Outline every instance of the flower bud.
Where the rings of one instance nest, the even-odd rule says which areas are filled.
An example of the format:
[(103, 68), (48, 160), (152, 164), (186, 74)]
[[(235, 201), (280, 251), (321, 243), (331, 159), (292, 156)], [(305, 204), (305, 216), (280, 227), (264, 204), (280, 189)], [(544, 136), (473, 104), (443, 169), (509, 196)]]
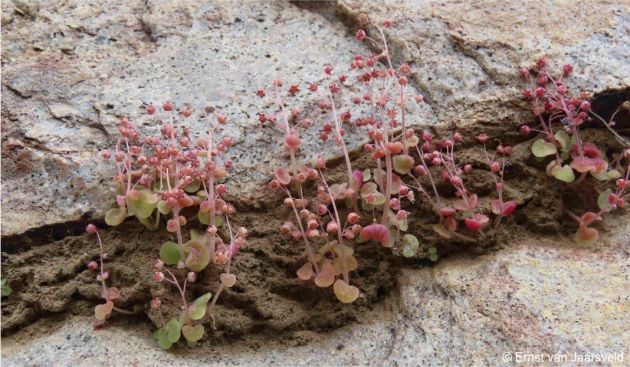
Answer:
[(95, 225), (93, 224), (88, 224), (86, 227), (86, 232), (89, 234), (95, 234), (97, 231), (97, 229)]
[(158, 271), (159, 272), (155, 272), (153, 276), (153, 280), (157, 282), (161, 282), (163, 281), (165, 277), (163, 273)]
[(154, 263), (154, 268), (159, 271), (162, 270), (163, 266), (164, 266), (164, 262), (162, 260), (158, 259), (156, 259)]
[(98, 268), (98, 264), (94, 261), (90, 261), (87, 265), (87, 268), (91, 270), (94, 270)]
[(156, 297), (157, 298), (153, 298), (151, 302), (151, 308), (157, 309), (160, 308), (161, 304), (161, 300), (160, 299)]
[(188, 272), (187, 277), (188, 282), (194, 283), (195, 282), (197, 278), (197, 274), (196, 273), (191, 271), (192, 272)]

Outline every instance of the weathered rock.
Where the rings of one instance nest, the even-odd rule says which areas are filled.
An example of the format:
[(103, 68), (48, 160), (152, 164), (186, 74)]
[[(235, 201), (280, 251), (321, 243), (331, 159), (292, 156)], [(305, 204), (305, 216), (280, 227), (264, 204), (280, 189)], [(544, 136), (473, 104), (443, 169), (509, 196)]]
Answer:
[[(238, 146), (231, 152), (236, 162), (232, 195), (254, 206), (267, 191), (259, 187), (269, 179), (270, 172), (285, 159), (280, 143), (281, 136), (261, 127), (256, 115), (260, 111), (271, 112), (274, 106), (256, 97), (255, 92), (279, 77), (290, 83), (321, 82), (324, 64), (345, 65), (354, 54), (368, 51), (346, 34), (347, 30), (340, 22), (331, 23), (322, 17), (287, 3), (167, 1), (95, 3), (43, 2), (35, 18), (11, 14), (16, 19), (3, 28), (3, 83), (2, 87), (3, 155), (6, 163), (22, 159), (32, 163), (25, 165), (4, 164), (3, 170), (2, 199), (6, 209), (3, 213), (3, 235), (19, 234), (31, 228), (77, 220), (83, 216), (101, 217), (112, 201), (110, 182), (112, 168), (98, 162), (98, 150), (106, 148), (116, 140), (118, 118), (124, 115), (139, 123), (143, 131), (154, 132), (159, 127), (144, 118), (145, 104), (171, 100), (179, 104), (187, 103), (198, 111), (211, 104), (230, 119), (226, 133), (233, 137)], [(305, 151), (317, 143), (317, 126), (305, 132)], [(315, 104), (313, 98), (303, 91), (295, 98), (295, 106), (303, 107)], [(190, 126), (193, 133), (205, 133), (206, 122), (192, 119)], [(362, 139), (353, 138), (350, 143), (354, 148)]]
[[(211, 347), (206, 346), (176, 354), (162, 352), (152, 341), (148, 330), (112, 327), (94, 333), (87, 320), (76, 320), (39, 340), (21, 346), (13, 339), (4, 340), (3, 363), (8, 366), (41, 365), (71, 366), (106, 365), (119, 366), (198, 365), (239, 365), (248, 366), (299, 365), (341, 365), (426, 366), (478, 365), (509, 366), (503, 359), (506, 352), (515, 359), (529, 353), (566, 355), (569, 362), (574, 355), (599, 354), (616, 358), (611, 365), (626, 365), (630, 356), (630, 333), (626, 327), (630, 322), (630, 297), (625, 291), (630, 285), (629, 268), (630, 238), (623, 234), (606, 247), (596, 250), (534, 245), (521, 245), (479, 258), (446, 260), (433, 268), (404, 271), (399, 280), (399, 297), (370, 314), (362, 322), (329, 334), (298, 333), (282, 341), (239, 342)], [(300, 345), (303, 338), (308, 344)]]
[(508, 123), (514, 125), (529, 122), (532, 116), (526, 110), (517, 108), (521, 103), (519, 96), (517, 73), (520, 66), (532, 66), (539, 57), (546, 55), (548, 60), (557, 64), (572, 63), (576, 73), (571, 79), (569, 85), (593, 93), (630, 87), (630, 45), (627, 41), (630, 37), (630, 2), (604, 1), (538, 2), (534, 8), (530, 3), (516, 0), (502, 1), (382, 1), (340, 0), (338, 4), (339, 11), (351, 19), (357, 29), (356, 21), (359, 14), (367, 14), (374, 23), (381, 25), (384, 19), (391, 18), (395, 22), (393, 27), (385, 30), (393, 53), (402, 61), (409, 62), (414, 70), (413, 80), (432, 106), (441, 122), (463, 125)]

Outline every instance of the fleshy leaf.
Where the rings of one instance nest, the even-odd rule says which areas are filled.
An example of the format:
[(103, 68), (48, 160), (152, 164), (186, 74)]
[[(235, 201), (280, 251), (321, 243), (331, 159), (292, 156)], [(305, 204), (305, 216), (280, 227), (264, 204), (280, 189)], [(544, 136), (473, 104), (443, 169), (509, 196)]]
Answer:
[(405, 234), (402, 239), (403, 245), (403, 251), (402, 249), (403, 256), (407, 257), (411, 257), (415, 255), (419, 246), (419, 242), (417, 238), (413, 235), (409, 234)]
[(575, 175), (572, 168), (570, 166), (566, 165), (556, 165), (551, 168), (551, 172), (552, 176), (561, 181), (569, 183), (574, 181), (575, 179)]
[(105, 215), (105, 221), (107, 225), (112, 226), (117, 226), (121, 224), (125, 219), (127, 215), (126, 208), (124, 207), (116, 207), (118, 208), (113, 208), (107, 211)]
[(355, 257), (351, 255), (347, 255), (349, 256), (339, 257), (335, 258), (333, 265), (335, 270), (335, 274), (338, 275), (343, 274), (343, 267), (344, 265), (342, 261), (345, 261), (346, 270), (349, 271), (355, 271), (358, 267), (358, 263)]
[(170, 213), (171, 212), (171, 208), (168, 206), (166, 201), (162, 200), (161, 200), (159, 201), (158, 202), (157, 207), (160, 213), (165, 215)]
[(595, 243), (599, 238), (599, 234), (597, 230), (593, 228), (587, 226), (582, 223), (576, 233), (574, 238), (577, 244), (583, 246), (589, 246)]
[(364, 182), (370, 181), (372, 177), (370, 169), (366, 169), (362, 172), (363, 174), (363, 178)]
[(1, 296), (4, 297), (11, 295), (12, 291), (12, 289), (7, 283), (6, 279), (2, 279), (1, 281), (0, 279), (1, 291)]
[(599, 208), (602, 210), (607, 211), (611, 208), (611, 204), (609, 202), (609, 197), (612, 193), (612, 189), (607, 189), (598, 196), (598, 200), (597, 200)]
[(411, 148), (417, 146), (419, 142), (419, 138), (415, 135), (414, 135), (409, 138), (406, 139), (406, 144), (408, 148)]
[(358, 298), (359, 294), (359, 289), (355, 286), (347, 284), (344, 280), (338, 279), (334, 284), (333, 289), (335, 294), (339, 301), (346, 304), (354, 302)]
[[(203, 212), (199, 211), (198, 215), (198, 219), (201, 224), (208, 225), (210, 224), (210, 216), (208, 212)], [(216, 215), (215, 220), (215, 226), (220, 227), (223, 223), (222, 217)]]
[(97, 305), (95, 308), (95, 318), (100, 321), (104, 321), (111, 313), (113, 309), (113, 305), (114, 306), (112, 301), (109, 301), (104, 304)]
[(617, 170), (616, 169), (612, 169), (612, 170), (601, 172), (591, 172), (591, 175), (597, 179), (598, 180), (602, 181), (606, 181), (614, 179), (621, 177), (621, 173)]
[(204, 329), (203, 325), (199, 324), (198, 325), (192, 326), (186, 325), (182, 328), (182, 332), (187, 341), (191, 343), (194, 343), (198, 341), (202, 338), (204, 333)]
[(319, 274), (315, 278), (314, 283), (319, 287), (325, 288), (330, 286), (334, 283), (335, 279), (335, 271), (333, 266), (330, 262), (326, 262), (321, 268)]
[(560, 148), (562, 152), (565, 152), (569, 150), (571, 141), (571, 138), (566, 131), (562, 130), (558, 130), (554, 135), (554, 137), (560, 144)]
[(173, 343), (169, 340), (167, 331), (165, 327), (158, 329), (153, 335), (153, 337), (157, 340), (160, 347), (165, 350), (170, 349)]
[(193, 229), (190, 230), (191, 239), (198, 242), (205, 243), (206, 239), (206, 233)]
[(363, 241), (372, 240), (380, 243), (384, 247), (390, 247), (390, 233), (387, 227), (381, 224), (374, 223), (364, 227), (359, 234), (359, 238)]
[(538, 139), (532, 144), (531, 150), (534, 155), (539, 158), (548, 156), (557, 153), (557, 149), (555, 145), (543, 139)]
[(188, 254), (186, 258), (185, 263), (186, 267), (192, 271), (197, 272), (201, 271), (209, 264), (210, 260), (210, 252), (205, 244), (194, 240), (190, 240), (184, 244), (184, 249)]
[(198, 219), (200, 223), (205, 225), (209, 225), (210, 221), (210, 217), (208, 212), (205, 212), (199, 211), (198, 215)]
[(411, 156), (403, 154), (393, 156), (393, 163), (394, 169), (397, 173), (402, 174), (408, 174), (414, 166), (415, 162)]
[(127, 203), (129, 212), (137, 217), (142, 219), (150, 217), (157, 206), (159, 199), (157, 195), (149, 191), (143, 190), (140, 193), (139, 199), (135, 200), (128, 199)]
[(175, 319), (171, 319), (171, 320), (167, 322), (164, 328), (166, 331), (166, 335), (168, 339), (171, 343), (176, 343), (180, 338), (181, 334), (181, 330), (180, 323)]
[(177, 264), (180, 260), (180, 251), (178, 245), (173, 242), (168, 241), (162, 244), (159, 254), (160, 258), (165, 264), (169, 265), (173, 265)]
[(201, 185), (200, 181), (196, 180), (194, 182), (184, 188), (184, 192), (185, 191), (188, 193), (195, 193), (198, 191), (199, 191)]
[[(206, 307), (212, 295), (210, 292), (209, 292), (195, 300), (191, 308), (188, 313), (189, 317), (193, 320), (198, 320), (202, 319), (205, 315), (206, 311)], [(186, 338), (189, 340), (191, 339)]]
[(234, 274), (222, 273), (220, 276), (220, 280), (223, 285), (228, 288), (232, 287), (236, 282), (236, 277)]
[(312, 263), (308, 262), (298, 269), (297, 274), (298, 278), (302, 280), (310, 280), (313, 274), (313, 268)]

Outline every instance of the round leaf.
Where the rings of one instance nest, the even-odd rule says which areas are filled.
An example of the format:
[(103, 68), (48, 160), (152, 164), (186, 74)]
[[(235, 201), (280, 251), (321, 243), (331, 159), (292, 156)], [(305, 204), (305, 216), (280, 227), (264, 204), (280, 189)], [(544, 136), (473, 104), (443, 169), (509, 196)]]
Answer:
[(203, 337), (204, 331), (203, 325), (199, 324), (198, 325), (192, 326), (186, 325), (182, 328), (182, 332), (184, 336), (189, 343), (194, 343), (198, 341)]
[[(200, 320), (205, 316), (207, 304), (212, 296), (213, 295), (209, 292), (194, 301), (193, 306), (188, 312), (189, 316), (192, 320)], [(190, 340), (189, 338), (186, 339)]]
[(611, 206), (608, 200), (608, 199), (611, 193), (612, 195), (612, 191), (611, 189), (607, 189), (598, 196), (598, 204), (599, 208), (605, 211), (608, 211), (611, 207)]
[(414, 166), (415, 163), (413, 158), (411, 156), (403, 154), (393, 156), (393, 163), (394, 169), (397, 173), (404, 174), (409, 173)]
[(210, 252), (205, 244), (197, 241), (192, 240), (185, 243), (184, 245), (184, 249), (188, 254), (185, 263), (186, 267), (192, 271), (197, 272), (201, 271), (209, 264), (210, 260)]
[(419, 246), (419, 242), (417, 238), (413, 235), (409, 234), (405, 234), (402, 239), (403, 245), (403, 250), (402, 252), (404, 257), (411, 257), (415, 255)]
[(6, 279), (2, 279), (0, 282), (1, 286), (1, 296), (4, 297), (11, 295), (12, 291), (12, 288), (7, 284)]
[(359, 289), (355, 286), (347, 284), (344, 280), (339, 279), (334, 282), (333, 290), (336, 296), (342, 303), (352, 303), (358, 298), (359, 294)]
[(166, 332), (166, 336), (171, 343), (175, 343), (180, 339), (181, 333), (180, 323), (175, 319), (170, 319), (172, 320), (168, 321), (164, 328), (165, 328)]
[(170, 349), (173, 343), (169, 340), (168, 335), (166, 328), (167, 327), (165, 327), (158, 329), (153, 335), (153, 336), (158, 342), (159, 346), (163, 349)]
[(95, 318), (100, 321), (102, 321), (106, 319), (111, 313), (113, 308), (113, 301), (109, 301), (104, 304), (97, 305), (95, 308)]
[(166, 201), (162, 200), (161, 200), (157, 203), (157, 207), (160, 213), (165, 215), (170, 213), (171, 212), (171, 208), (168, 206)]
[(539, 139), (534, 142), (531, 148), (532, 153), (537, 157), (542, 158), (540, 157), (545, 157), (557, 153), (557, 149), (555, 145), (543, 139)]
[(113, 208), (107, 211), (105, 215), (105, 221), (107, 225), (112, 226), (116, 226), (121, 224), (125, 219), (127, 215), (126, 208), (124, 207), (116, 207), (118, 208)]
[(161, 259), (165, 264), (169, 265), (173, 265), (177, 264), (180, 260), (180, 251), (177, 244), (169, 241), (162, 244), (159, 254)]
[(570, 166), (566, 165), (561, 166), (557, 165), (551, 169), (551, 174), (557, 179), (561, 181), (569, 183), (574, 181), (575, 179), (575, 175), (572, 168)]

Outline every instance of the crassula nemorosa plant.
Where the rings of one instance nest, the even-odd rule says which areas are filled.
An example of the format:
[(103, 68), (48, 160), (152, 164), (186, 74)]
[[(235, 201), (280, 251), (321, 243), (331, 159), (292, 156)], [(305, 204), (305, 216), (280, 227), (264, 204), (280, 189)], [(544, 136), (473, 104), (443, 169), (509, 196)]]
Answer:
[[(235, 214), (235, 207), (222, 198), (229, 189), (224, 182), (227, 172), (234, 164), (223, 155), (233, 143), (230, 137), (219, 138), (220, 128), (228, 121), (224, 115), (212, 116), (213, 108), (208, 108), (199, 118), (207, 127), (206, 133), (195, 138), (183, 123), (194, 115), (188, 106), (182, 106), (177, 113), (172, 102), (165, 102), (160, 110), (151, 104), (147, 108), (147, 112), (157, 125), (161, 125), (160, 134), (151, 136), (141, 136), (139, 131), (126, 117), (120, 120), (119, 131), (121, 136), (112, 151), (108, 150), (101, 152), (105, 160), (112, 160), (118, 172), (114, 177), (117, 206), (106, 213), (105, 222), (111, 226), (119, 226), (127, 217), (134, 216), (149, 229), (157, 230), (163, 222), (167, 231), (173, 234), (173, 240), (155, 246), (159, 257), (154, 262), (155, 271), (152, 279), (158, 282), (166, 282), (176, 289), (181, 300), (181, 313), (167, 321), (162, 314), (160, 299), (154, 298), (150, 306), (158, 312), (163, 325), (154, 335), (162, 348), (168, 349), (183, 336), (191, 346), (204, 337), (203, 321), (210, 316), (219, 296), (226, 287), (233, 287), (237, 278), (231, 271), (232, 260), (246, 243), (247, 230), (242, 227), (235, 229), (230, 223), (230, 215)], [(121, 311), (112, 304), (121, 294), (116, 288), (107, 288), (105, 281), (108, 277), (102, 266), (103, 255), (101, 242), (95, 227), (91, 224), (87, 230), (97, 235), (101, 249), (101, 265), (92, 262), (87, 266), (92, 269), (101, 269), (97, 279), (102, 282), (104, 305), (97, 306), (95, 312), (97, 323), (101, 324), (113, 310)], [(223, 270), (218, 288), (214, 295), (206, 293), (191, 302), (186, 291), (188, 283), (196, 282), (197, 276), (209, 266), (215, 266)], [(187, 233), (183, 230), (189, 220), (182, 212), (189, 207), (197, 212), (196, 218), (205, 228), (204, 232), (192, 229)]]
[[(540, 125), (536, 129), (525, 125), (521, 126), (520, 131), (524, 136), (534, 132), (539, 134), (531, 146), (532, 154), (539, 159), (551, 158), (546, 169), (547, 174), (565, 183), (577, 186), (589, 175), (599, 182), (600, 191), (597, 199), (599, 210), (595, 212), (588, 211), (581, 216), (569, 213), (578, 223), (578, 230), (574, 237), (577, 244), (588, 245), (593, 244), (599, 237), (598, 231), (589, 225), (600, 219), (603, 214), (624, 206), (628, 195), (627, 190), (630, 171), (630, 153), (628, 142), (613, 129), (615, 115), (624, 109), (630, 110), (630, 102), (625, 102), (612, 115), (608, 122), (592, 111), (589, 95), (583, 92), (578, 95), (572, 95), (565, 81), (573, 72), (573, 66), (569, 64), (563, 65), (561, 71), (555, 75), (550, 71), (549, 62), (544, 58), (540, 58), (532, 69), (524, 67), (520, 69), (520, 76), (529, 86), (523, 90), (523, 97), (531, 102), (533, 112)], [(593, 120), (593, 117), (605, 125), (625, 150), (610, 162), (601, 149), (592, 142), (586, 141), (581, 131), (586, 122)], [(614, 189), (606, 187), (614, 180)]]
[[(314, 279), (316, 286), (327, 287), (334, 284), (334, 291), (338, 299), (345, 303), (354, 302), (360, 291), (350, 284), (348, 272), (356, 269), (357, 264), (351, 244), (372, 241), (409, 257), (415, 256), (420, 246), (418, 238), (408, 232), (408, 217), (416, 202), (416, 191), (432, 207), (436, 216), (435, 233), (444, 238), (456, 237), (470, 240), (472, 235), (482, 236), (493, 212), (497, 226), (516, 209), (516, 202), (505, 198), (503, 177), (511, 147), (500, 145), (491, 157), (486, 153), (489, 169), (495, 181), (497, 197), (489, 208), (481, 208), (477, 196), (466, 188), (464, 177), (474, 169), (457, 157), (455, 147), (465, 139), (456, 131), (450, 138), (438, 139), (428, 132), (417, 132), (410, 127), (412, 104), (423, 104), (422, 95), (409, 95), (414, 91), (407, 86), (411, 67), (405, 63), (394, 69), (382, 28), (362, 16), (363, 25), (374, 27), (379, 35), (378, 40), (370, 38), (362, 28), (356, 32), (357, 41), (370, 41), (380, 52), (367, 55), (357, 55), (351, 60), (349, 73), (336, 73), (331, 65), (324, 66), (322, 83), (307, 83), (309, 93), (316, 96), (323, 118), (317, 121), (302, 116), (301, 109), (288, 107), (289, 100), (301, 90), (298, 84), (285, 87), (283, 80), (274, 80), (271, 90), (277, 107), (274, 113), (259, 113), (260, 122), (274, 127), (283, 133), (283, 145), (290, 158), (289, 166), (277, 168), (270, 186), (284, 193), (292, 218), (281, 227), (283, 232), (304, 244), (307, 262), (296, 271), (301, 280)], [(311, 127), (318, 128), (320, 140), (325, 144), (330, 140), (344, 159), (345, 181), (328, 185), (322, 172), (326, 162), (315, 153), (311, 165), (301, 166), (296, 158), (302, 144), (301, 131)], [(373, 161), (372, 168), (359, 170), (353, 168), (345, 139), (351, 132), (369, 142), (361, 150)], [(439, 179), (452, 187), (457, 199), (448, 201), (437, 189)], [(318, 191), (315, 198), (309, 198), (304, 187), (306, 181), (314, 181)], [(437, 260), (436, 248), (430, 246), (428, 253), (431, 260)], [(263, 99), (268, 93), (261, 88), (256, 94)], [(392, 27), (392, 21), (387, 19), (382, 27)], [(486, 138), (479, 137), (485, 148)], [(341, 222), (341, 212), (348, 213)]]

